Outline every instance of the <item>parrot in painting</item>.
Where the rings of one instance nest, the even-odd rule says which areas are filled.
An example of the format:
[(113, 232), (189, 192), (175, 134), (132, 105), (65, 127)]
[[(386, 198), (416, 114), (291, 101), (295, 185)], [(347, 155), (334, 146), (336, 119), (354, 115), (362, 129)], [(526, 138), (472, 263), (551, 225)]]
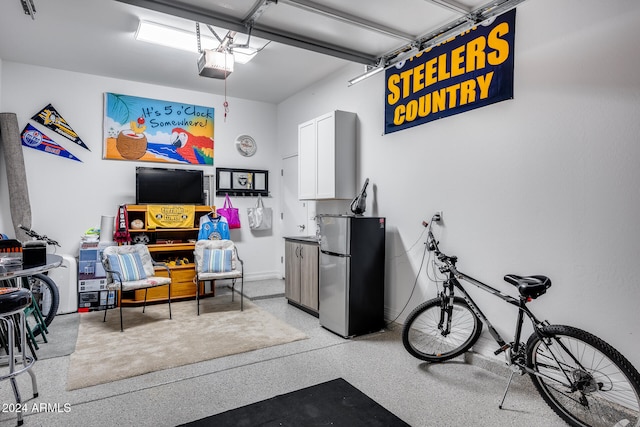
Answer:
[(187, 161), (192, 164), (198, 164), (199, 162), (196, 152), (203, 158), (205, 159), (205, 163), (210, 164), (213, 157), (213, 142), (211, 138), (204, 136), (196, 136), (181, 128), (173, 128), (170, 143), (176, 147), (176, 152), (182, 156)]

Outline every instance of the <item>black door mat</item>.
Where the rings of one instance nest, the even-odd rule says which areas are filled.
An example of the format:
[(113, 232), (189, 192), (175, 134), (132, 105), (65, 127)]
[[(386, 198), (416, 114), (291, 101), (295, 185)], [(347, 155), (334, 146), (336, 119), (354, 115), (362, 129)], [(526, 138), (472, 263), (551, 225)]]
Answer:
[(339, 378), (330, 381), (278, 396), (252, 404), (188, 423), (182, 426), (195, 427), (215, 426), (220, 427), (228, 426), (241, 427), (297, 427), (306, 426), (383, 427), (402, 427), (410, 425), (403, 421), (343, 379)]

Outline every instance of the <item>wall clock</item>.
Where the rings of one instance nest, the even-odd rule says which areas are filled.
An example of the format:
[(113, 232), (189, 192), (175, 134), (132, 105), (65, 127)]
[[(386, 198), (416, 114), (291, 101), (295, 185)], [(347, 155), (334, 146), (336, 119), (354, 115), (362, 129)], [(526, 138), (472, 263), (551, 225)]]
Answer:
[(240, 154), (246, 157), (253, 156), (257, 150), (257, 145), (255, 140), (251, 136), (247, 135), (241, 135), (236, 138), (235, 145)]

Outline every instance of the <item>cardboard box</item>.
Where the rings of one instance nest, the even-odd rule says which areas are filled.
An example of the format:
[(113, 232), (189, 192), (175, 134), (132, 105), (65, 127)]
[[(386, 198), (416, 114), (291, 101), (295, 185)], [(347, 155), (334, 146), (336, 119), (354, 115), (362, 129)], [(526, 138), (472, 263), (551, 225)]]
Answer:
[(96, 279), (78, 280), (78, 292), (86, 292), (99, 291), (106, 290), (107, 281), (104, 277)]
[(101, 260), (105, 248), (109, 246), (115, 246), (115, 243), (111, 242), (82, 242), (80, 247), (78, 259), (78, 278), (83, 280), (101, 278), (106, 276)]
[(109, 291), (105, 290), (103, 291), (99, 291), (83, 292), (79, 293), (78, 304), (78, 312), (84, 312), (102, 310), (106, 308), (116, 308), (116, 291)]

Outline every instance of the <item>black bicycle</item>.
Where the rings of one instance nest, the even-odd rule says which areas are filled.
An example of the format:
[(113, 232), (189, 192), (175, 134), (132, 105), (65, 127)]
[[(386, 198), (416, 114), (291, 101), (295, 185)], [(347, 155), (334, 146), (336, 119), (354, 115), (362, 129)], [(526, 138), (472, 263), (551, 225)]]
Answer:
[[(57, 286), (53, 280), (45, 274), (34, 274), (28, 277), (28, 287), (31, 291), (33, 300), (35, 301), (42, 315), (46, 328), (50, 325), (56, 315), (59, 305), (59, 291)], [(22, 225), (18, 226), (29, 236), (36, 240), (43, 241), (48, 245), (56, 247), (60, 247), (57, 241), (51, 239), (45, 235), (41, 235), (33, 230)], [(41, 333), (40, 324), (36, 324), (33, 329), (34, 337)]]
[[(494, 354), (505, 353), (507, 363), (513, 370), (499, 406), (501, 409), (514, 374), (528, 374), (546, 403), (571, 426), (640, 426), (640, 375), (628, 360), (612, 346), (590, 333), (571, 326), (554, 325), (538, 320), (526, 304), (544, 294), (551, 285), (551, 279), (541, 275), (530, 276), (506, 275), (503, 280), (516, 287), (519, 293), (517, 298), (504, 294), (497, 289), (459, 271), (456, 266), (457, 257), (442, 253), (432, 232), (431, 221), (428, 226), (427, 249), (435, 253), (439, 271), (446, 276), (437, 297), (423, 303), (414, 309), (408, 317), (402, 331), (403, 343), (408, 352), (419, 359), (431, 362), (442, 362), (461, 355), (473, 346), (480, 336), (484, 322), (499, 347)], [(472, 284), (519, 308), (513, 342), (506, 343), (464, 288), (461, 281)], [(534, 331), (525, 343), (520, 342), (524, 316), (529, 317)], [(455, 294), (457, 289), (461, 296)]]

